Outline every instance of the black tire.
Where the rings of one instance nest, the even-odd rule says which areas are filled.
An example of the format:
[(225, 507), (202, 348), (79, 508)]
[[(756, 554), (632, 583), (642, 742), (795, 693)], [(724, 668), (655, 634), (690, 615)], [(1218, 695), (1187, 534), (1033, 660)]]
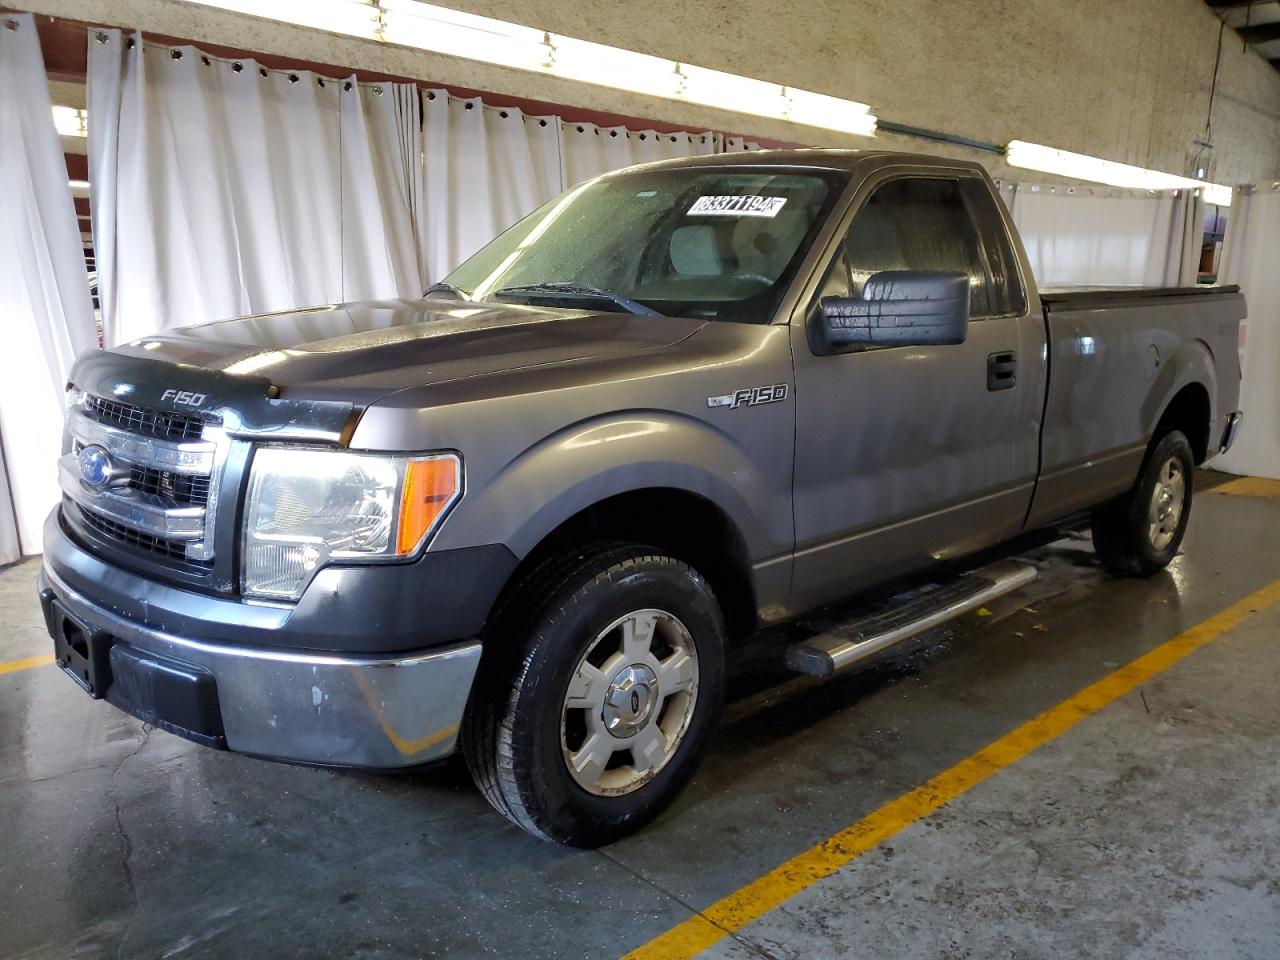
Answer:
[[(1096, 552), (1108, 570), (1120, 576), (1141, 577), (1150, 575), (1166, 567), (1177, 554), (1189, 520), (1193, 496), (1194, 458), (1189, 441), (1182, 432), (1174, 430), (1163, 434), (1151, 446), (1138, 481), (1127, 494), (1095, 510), (1092, 522), (1092, 538)], [(1169, 489), (1162, 482), (1162, 473), (1173, 463), (1181, 473), (1181, 496), (1175, 525), (1170, 529), (1160, 528), (1160, 535), (1153, 538), (1151, 513), (1158, 488)]]
[[(658, 816), (690, 779), (718, 722), (724, 700), (724, 619), (708, 583), (690, 566), (653, 548), (628, 544), (612, 544), (553, 559), (533, 572), (497, 617), (494, 635), (486, 638), (486, 650), (463, 725), (461, 743), (472, 778), (491, 805), (510, 820), (536, 836), (573, 846), (596, 847), (628, 835)], [(581, 787), (571, 774), (562, 747), (565, 697), (581, 659), (602, 630), (635, 610), (663, 610), (681, 622), (696, 649), (696, 691), (687, 725), (664, 766), (631, 792), (618, 796), (599, 796)]]

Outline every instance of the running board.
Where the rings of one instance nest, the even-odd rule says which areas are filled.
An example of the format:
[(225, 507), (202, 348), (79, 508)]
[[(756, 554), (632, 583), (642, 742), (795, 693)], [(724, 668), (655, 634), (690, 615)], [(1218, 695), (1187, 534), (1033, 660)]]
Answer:
[(787, 647), (785, 658), (787, 667), (798, 672), (819, 677), (828, 677), (847, 669), (888, 648), (942, 624), (1035, 581), (1038, 575), (1035, 566), (1013, 561), (1002, 561), (967, 573), (944, 585), (916, 593), (895, 606), (853, 620), (826, 625), (824, 631)]

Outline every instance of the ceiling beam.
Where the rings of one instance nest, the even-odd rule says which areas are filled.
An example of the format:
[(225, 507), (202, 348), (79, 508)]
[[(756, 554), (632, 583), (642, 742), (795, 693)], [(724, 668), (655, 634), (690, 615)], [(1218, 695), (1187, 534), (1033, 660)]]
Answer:
[[(83, 21), (37, 16), (37, 28), (48, 76), (57, 83), (60, 91), (76, 85), (84, 91), (87, 71), (87, 30), (97, 30), (97, 24)], [(605, 127), (619, 125), (656, 130), (660, 132), (683, 132), (692, 126), (593, 109), (580, 109), (569, 105), (492, 93), (448, 83), (424, 81), (420, 85), (442, 88), (461, 98), (482, 97), (486, 103), (497, 107), (513, 106), (532, 116), (555, 114), (570, 122), (591, 122)], [(280, 55), (260, 53), (212, 43), (196, 42), (201, 51), (225, 59), (253, 59), (263, 67), (280, 70), (310, 70), (322, 76), (343, 79), (353, 74), (362, 82), (416, 82), (412, 77), (376, 70), (356, 69)], [(185, 45), (194, 41), (149, 31), (145, 36), (149, 42), (168, 45)], [(752, 136), (766, 146), (790, 146), (790, 142)], [(54, 99), (72, 106), (85, 106), (85, 104)], [(378, 44), (359, 39), (358, 43)]]
[[(164, 0), (47, 0), (22, 0), (21, 7), (35, 15), (47, 72), (52, 79), (84, 83), (87, 66), (87, 31), (110, 27), (130, 29), (147, 22), (146, 40), (163, 45), (193, 44), (213, 57), (251, 58), (267, 69), (313, 70), (321, 76), (344, 78), (355, 74), (360, 81), (415, 82), (424, 87), (441, 88), (462, 99), (482, 96), (487, 105), (517, 107), (530, 116), (554, 114), (569, 122), (590, 122), (605, 127), (618, 125), (674, 133), (689, 130), (719, 130), (731, 135), (739, 134), (743, 115), (681, 102), (662, 101), (562, 78), (356, 37), (350, 37), (199, 4)], [(798, 127), (790, 121), (751, 117), (750, 138), (770, 147), (795, 145), (795, 132), (804, 128), (804, 143), (822, 146), (850, 146), (863, 141), (845, 134)], [(0, 0), (0, 10), (8, 9), (15, 0)], [(626, 106), (638, 106), (638, 112), (623, 111)], [(90, 11), (95, 20), (82, 19)], [(248, 46), (227, 46), (252, 41)], [(360, 69), (341, 64), (361, 64)]]

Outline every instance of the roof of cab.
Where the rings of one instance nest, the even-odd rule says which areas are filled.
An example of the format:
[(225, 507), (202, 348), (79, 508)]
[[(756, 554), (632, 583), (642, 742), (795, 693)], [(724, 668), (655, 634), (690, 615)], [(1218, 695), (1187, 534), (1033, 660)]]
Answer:
[(894, 165), (936, 166), (977, 170), (985, 170), (980, 163), (926, 154), (881, 150), (860, 150), (829, 148), (789, 148), (723, 153), (658, 161), (641, 165), (646, 169), (737, 166), (748, 165), (787, 166), (848, 171)]

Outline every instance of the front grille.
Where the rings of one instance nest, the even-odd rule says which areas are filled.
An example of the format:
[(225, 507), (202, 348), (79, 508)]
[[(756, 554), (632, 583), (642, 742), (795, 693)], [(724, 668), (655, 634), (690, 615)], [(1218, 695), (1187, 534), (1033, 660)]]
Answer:
[(203, 427), (206, 421), (189, 415), (147, 410), (133, 405), (91, 396), (85, 396), (85, 409), (99, 421), (137, 434), (173, 441), (197, 440), (201, 438)]
[(212, 567), (213, 561), (201, 561), (188, 558), (183, 543), (162, 538), (139, 531), (100, 515), (81, 505), (78, 509), (85, 525), (104, 538), (168, 560), (178, 560), (191, 566), (208, 569)]
[(180, 474), (151, 467), (145, 467), (134, 465), (131, 469), (129, 486), (141, 492), (164, 498), (167, 503), (174, 505), (206, 506), (209, 498), (210, 477), (206, 476), (196, 476)]
[[(208, 504), (211, 478), (206, 475), (189, 475), (147, 466), (131, 465), (128, 487), (143, 493), (160, 498), (165, 506), (204, 506)], [(78, 455), (85, 446), (81, 441), (72, 439), (72, 452)]]

